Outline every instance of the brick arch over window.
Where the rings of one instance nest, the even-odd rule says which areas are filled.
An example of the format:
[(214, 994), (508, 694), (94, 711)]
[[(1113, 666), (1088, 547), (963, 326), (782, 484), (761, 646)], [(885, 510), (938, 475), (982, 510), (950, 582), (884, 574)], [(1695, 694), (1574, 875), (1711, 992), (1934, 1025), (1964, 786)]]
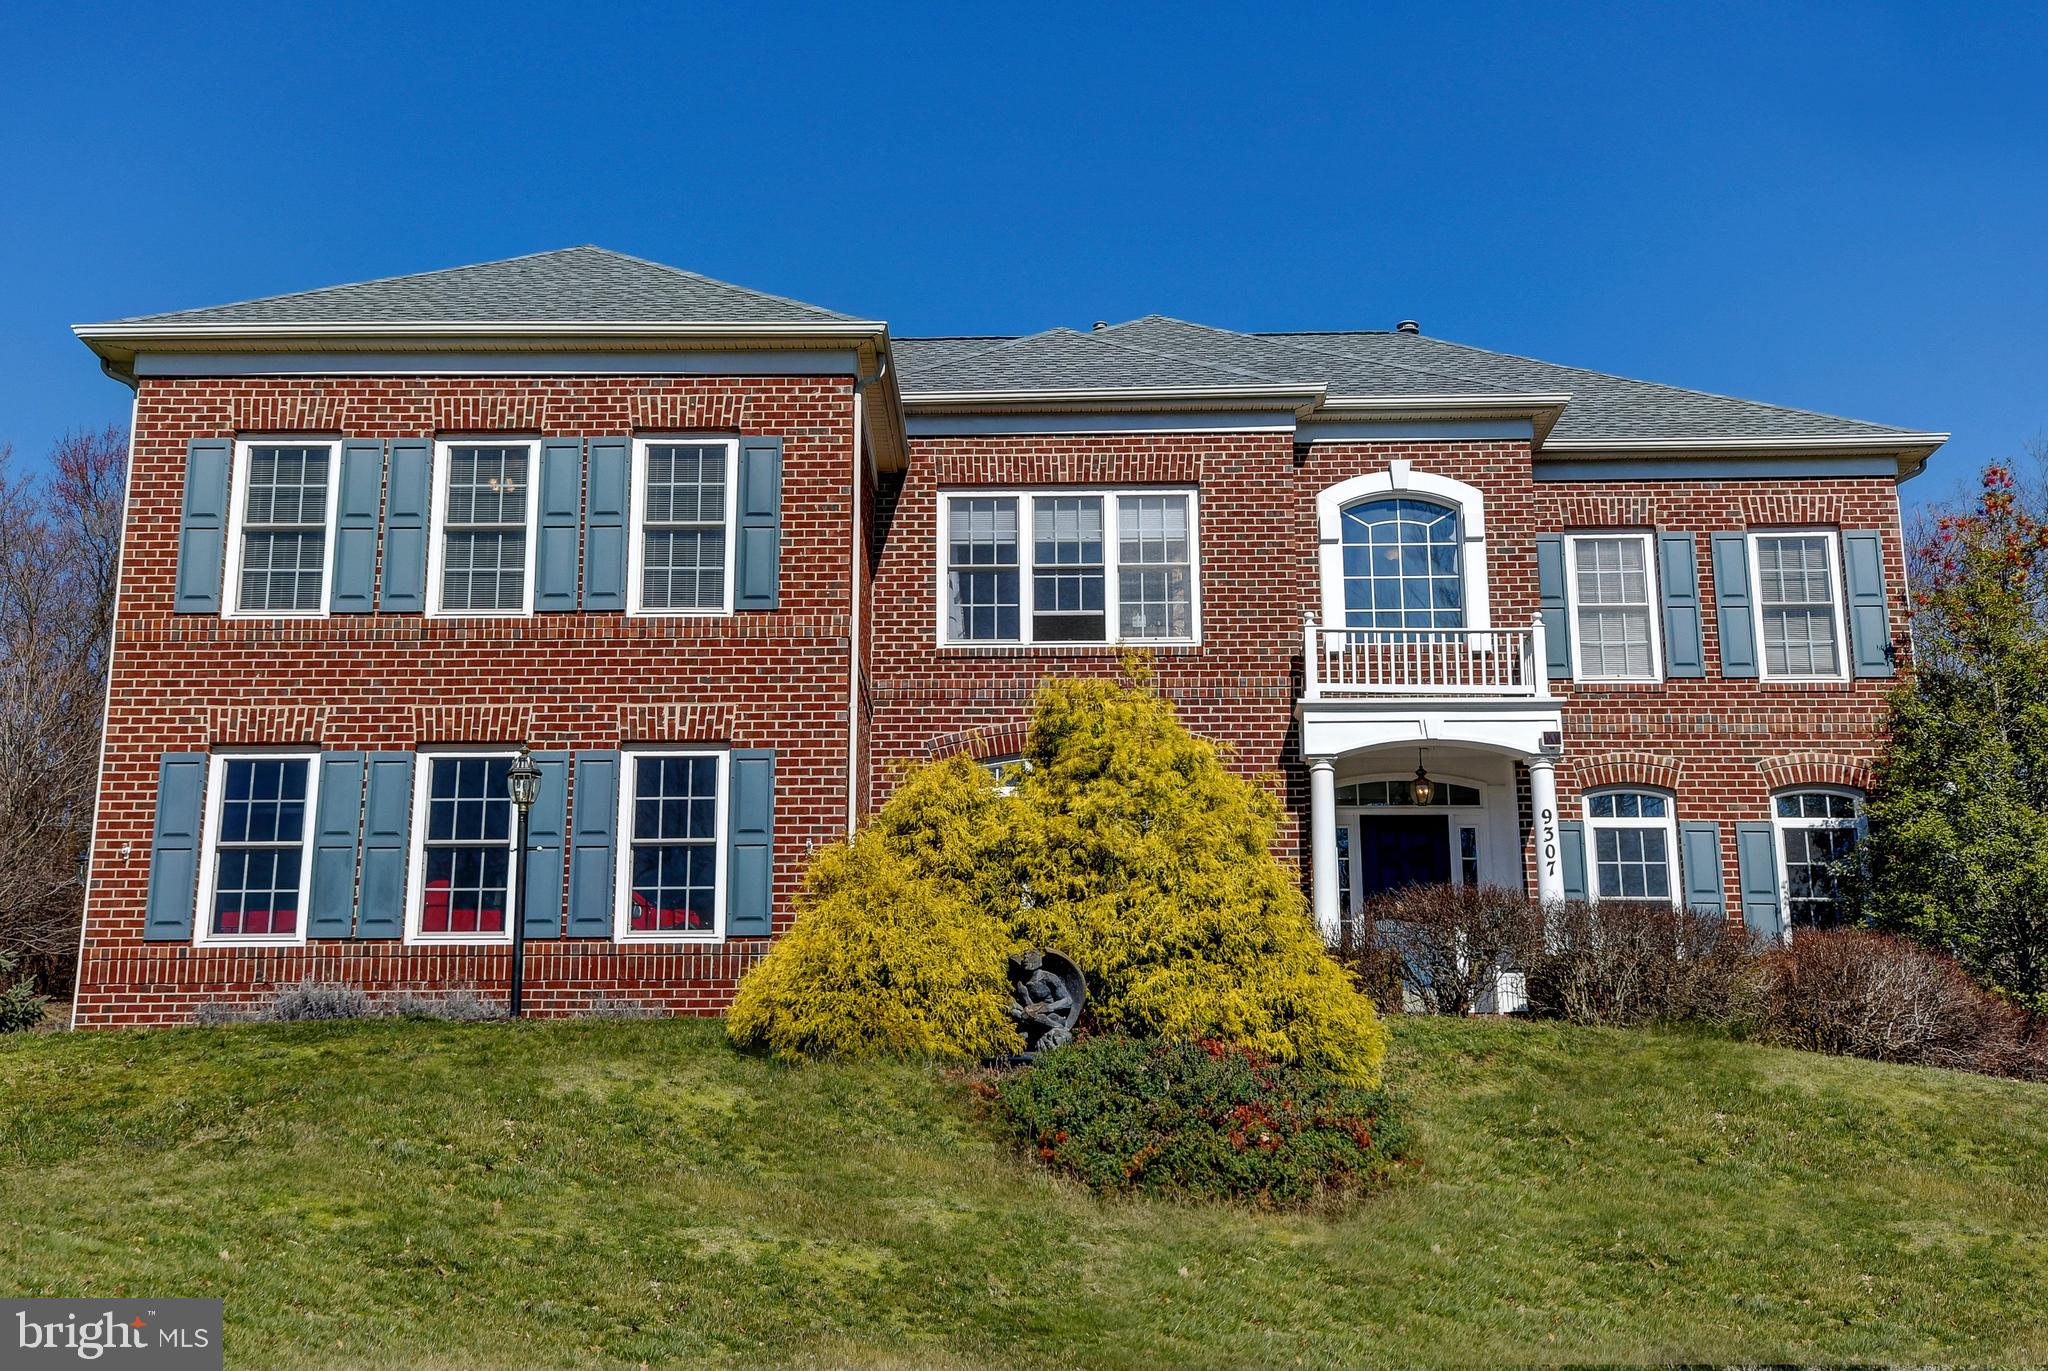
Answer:
[(1772, 791), (1803, 786), (1831, 786), (1862, 791), (1870, 788), (1871, 772), (1868, 760), (1818, 752), (1799, 752), (1757, 759), (1767, 789)]
[(1581, 792), (1620, 787), (1649, 787), (1674, 793), (1679, 789), (1680, 762), (1674, 757), (1644, 752), (1614, 751), (1569, 759), (1574, 787)]
[(987, 758), (1016, 756), (1022, 754), (1029, 727), (1028, 719), (1009, 724), (980, 727), (936, 737), (925, 743), (924, 752), (927, 759), (935, 760), (961, 753), (978, 760)]
[(1458, 511), (1466, 629), (1485, 629), (1492, 626), (1486, 548), (1484, 497), (1477, 488), (1449, 477), (1414, 469), (1409, 458), (1393, 459), (1386, 470), (1347, 479), (1317, 492), (1317, 508), (1322, 620), (1327, 626), (1345, 623), (1344, 575), (1342, 549), (1342, 514), (1348, 507), (1380, 499), (1415, 498)]

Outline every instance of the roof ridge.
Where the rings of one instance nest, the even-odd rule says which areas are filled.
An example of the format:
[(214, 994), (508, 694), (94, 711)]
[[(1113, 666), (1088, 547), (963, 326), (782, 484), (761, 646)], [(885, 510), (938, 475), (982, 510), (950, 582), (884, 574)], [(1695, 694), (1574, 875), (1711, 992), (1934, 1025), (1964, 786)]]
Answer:
[(571, 248), (558, 250), (563, 252), (594, 251), (615, 258), (654, 268), (710, 285), (732, 290), (842, 319), (853, 320), (859, 316), (845, 314), (790, 297), (763, 291), (668, 264), (592, 244), (584, 244)]
[[(1081, 336), (1093, 338), (1097, 342), (1128, 351), (1235, 373), (1266, 383), (1288, 384), (1303, 379), (1279, 376), (1230, 363), (1190, 356), (1184, 353), (1131, 343), (1118, 339), (1097, 335), (1092, 332)], [(1171, 320), (1164, 316), (1144, 316), (1185, 324), (1191, 321)], [(1218, 329), (1219, 332), (1235, 333), (1235, 331)], [(1144, 322), (1140, 319), (1126, 322)]]
[[(1275, 345), (1294, 349), (1319, 356), (1328, 356), (1423, 376), (1447, 377), (1474, 385), (1498, 387), (1498, 381), (1492, 378), (1467, 374), (1461, 371), (1444, 368), (1416, 366), (1405, 362), (1365, 356), (1333, 348), (1319, 347), (1293, 341), (1279, 342), (1275, 341)], [(1258, 333), (1247, 336), (1273, 341), (1274, 335)], [(1289, 338), (1313, 336), (1305, 333), (1284, 335)]]
[[(334, 291), (418, 279), (487, 266), (493, 266), (580, 251), (596, 245), (585, 244), (561, 248), (548, 249), (485, 262), (459, 264), (455, 266), (375, 277), (298, 290), (281, 292), (205, 306), (194, 306), (124, 317), (111, 322), (125, 323), (145, 322), (171, 316), (287, 300)], [(601, 253), (607, 249), (594, 248)]]

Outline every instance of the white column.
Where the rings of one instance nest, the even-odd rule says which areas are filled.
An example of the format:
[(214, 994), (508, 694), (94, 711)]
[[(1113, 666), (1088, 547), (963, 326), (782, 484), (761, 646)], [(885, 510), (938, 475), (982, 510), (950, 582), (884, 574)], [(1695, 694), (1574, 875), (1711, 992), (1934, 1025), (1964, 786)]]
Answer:
[(1558, 804), (1553, 759), (1545, 756), (1531, 756), (1526, 760), (1531, 782), (1531, 793), (1537, 860), (1538, 898), (1546, 905), (1562, 901), (1565, 896), (1560, 847)]
[(1310, 776), (1311, 880), (1313, 914), (1318, 930), (1326, 941), (1334, 943), (1341, 935), (1338, 882), (1334, 766), (1330, 758), (1314, 758), (1309, 761)]

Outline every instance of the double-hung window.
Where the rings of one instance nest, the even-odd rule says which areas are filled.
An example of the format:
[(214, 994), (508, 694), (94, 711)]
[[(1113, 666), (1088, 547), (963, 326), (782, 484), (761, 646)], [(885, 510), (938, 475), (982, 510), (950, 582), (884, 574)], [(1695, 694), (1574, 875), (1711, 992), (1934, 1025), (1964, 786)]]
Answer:
[(1128, 491), (1086, 489), (1030, 492), (959, 492), (940, 497), (942, 574), (941, 637), (945, 643), (1044, 644), (1193, 643), (1198, 637), (1196, 505), (1192, 490)]
[(1591, 794), (1585, 801), (1592, 870), (1590, 893), (1595, 901), (1622, 900), (1672, 904), (1677, 902), (1676, 835), (1670, 797), (1652, 791), (1618, 790)]
[(620, 831), (626, 847), (619, 865), (617, 936), (622, 941), (675, 941), (716, 940), (723, 932), (726, 753), (715, 752), (646, 751), (625, 753), (626, 784), (621, 787)]
[(1646, 533), (1572, 535), (1567, 538), (1570, 568), (1571, 632), (1578, 678), (1591, 680), (1656, 681), (1660, 654), (1650, 536)]
[(488, 617), (531, 613), (536, 538), (533, 478), (537, 461), (536, 444), (526, 440), (458, 440), (439, 443), (434, 506), (434, 532), (430, 556), (430, 613)]
[(631, 565), (629, 569), (629, 613), (652, 615), (725, 613), (732, 608), (734, 541), (730, 527), (737, 477), (737, 440), (710, 438), (649, 438), (633, 442)]
[(1830, 532), (1752, 533), (1749, 540), (1755, 585), (1754, 594), (1764, 679), (1841, 679), (1845, 673), (1844, 633), (1839, 555), (1836, 535)]
[(1860, 798), (1845, 791), (1807, 790), (1780, 794), (1774, 798), (1774, 823), (1777, 831), (1788, 925), (1794, 928), (1828, 928), (1841, 924), (1845, 914), (1839, 887), (1840, 864), (1850, 855), (1861, 833)]
[(419, 755), (413, 809), (415, 835), (412, 868), (411, 933), (416, 941), (486, 942), (509, 941), (510, 884), (515, 833), (514, 816), (506, 778), (514, 757), (511, 753), (448, 752)]
[(215, 754), (210, 760), (208, 792), (210, 798), (203, 840), (199, 941), (297, 945), (304, 940), (303, 900), (309, 884), (314, 810), (313, 759), (306, 755)]
[(332, 555), (331, 529), (337, 468), (336, 443), (326, 442), (249, 440), (237, 443), (226, 583), (231, 589), (231, 613), (246, 616), (318, 616), (326, 611)]

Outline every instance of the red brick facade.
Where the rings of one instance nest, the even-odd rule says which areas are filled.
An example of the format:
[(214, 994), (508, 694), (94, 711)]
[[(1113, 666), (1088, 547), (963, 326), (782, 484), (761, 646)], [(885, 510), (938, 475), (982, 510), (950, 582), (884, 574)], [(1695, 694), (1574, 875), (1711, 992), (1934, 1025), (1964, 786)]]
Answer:
[[(1278, 777), (1291, 817), (1282, 855), (1300, 858), (1309, 789), (1293, 710), (1302, 688), (1301, 613), (1319, 603), (1316, 493), (1400, 459), (1483, 492), (1493, 624), (1526, 625), (1537, 606), (1536, 535), (1605, 526), (1692, 533), (1701, 570), (1706, 675), (1645, 686), (1557, 684), (1566, 723), (1558, 792), (1568, 813), (1588, 788), (1639, 781), (1674, 793), (1679, 819), (1767, 819), (1772, 790), (1801, 783), (1859, 786), (1877, 742), (1885, 680), (1790, 686), (1722, 678), (1708, 535), (1770, 525), (1882, 530), (1895, 637), (1904, 640), (1896, 485), (1885, 478), (1593, 482), (1536, 480), (1531, 440), (1322, 442), (1300, 446), (1290, 430), (911, 439), (906, 470), (862, 485), (862, 585), (853, 574), (854, 377), (397, 377), (143, 380), (140, 386), (105, 759), (76, 1011), (79, 1026), (186, 1023), (201, 1003), (252, 1000), (283, 980), (344, 980), (378, 991), (465, 984), (494, 991), (506, 978), (506, 949), (319, 940), (302, 949), (221, 948), (142, 940), (158, 759), (227, 745), (314, 744), (326, 749), (407, 749), (431, 743), (530, 742), (538, 751), (686, 741), (776, 750), (774, 917), (782, 928), (809, 852), (844, 833), (849, 783), (872, 805), (886, 791), (891, 761), (959, 749), (1014, 751), (1036, 684), (1050, 673), (1115, 674), (1120, 648), (944, 648), (937, 643), (938, 492), (972, 486), (1185, 484), (1198, 490), (1201, 644), (1156, 651), (1157, 679), (1195, 730), (1229, 743), (1244, 772)], [(780, 609), (722, 617), (651, 620), (582, 612), (470, 621), (376, 614), (298, 621), (233, 620), (172, 612), (187, 440), (296, 432), (368, 438), (479, 432), (590, 436), (665, 429), (777, 435), (784, 440)], [(566, 938), (532, 944), (526, 976), (535, 1013), (572, 1013), (609, 998), (685, 1013), (718, 1011), (764, 941), (655, 947)], [(848, 775), (850, 637), (857, 596), (863, 669), (855, 776)], [(1724, 882), (1738, 918), (1734, 844), (1723, 843)]]

